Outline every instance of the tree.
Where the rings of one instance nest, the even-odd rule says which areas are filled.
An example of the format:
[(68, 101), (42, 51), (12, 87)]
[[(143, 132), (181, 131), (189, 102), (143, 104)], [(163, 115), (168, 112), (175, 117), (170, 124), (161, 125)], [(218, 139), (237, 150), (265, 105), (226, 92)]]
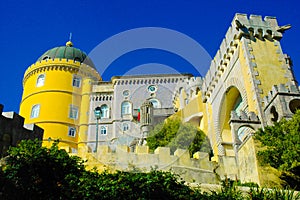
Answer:
[(40, 141), (36, 140), (35, 141), (29, 140), (22, 140), (18, 147), (12, 147), (9, 151), (9, 155), (5, 160), (6, 164), (3, 168), (3, 172), (7, 183), (9, 183), (11, 187), (8, 188), (4, 187), (4, 194), (10, 197), (17, 195), (18, 198), (27, 199), (39, 199), (42, 194), (44, 199), (56, 199), (69, 194), (65, 192), (70, 181), (70, 179), (79, 178), (84, 171), (84, 166), (79, 157), (71, 156), (64, 150), (59, 150), (56, 141), (50, 149), (41, 146)]
[(198, 151), (206, 152), (211, 153), (211, 149), (209, 141), (204, 132), (200, 130), (195, 126), (191, 124), (187, 123), (182, 123), (178, 117), (173, 119), (169, 119), (155, 126), (153, 130), (149, 134), (147, 138), (147, 145), (149, 146), (150, 150), (154, 151), (157, 147), (164, 146), (170, 147), (172, 153), (178, 148), (184, 149), (188, 149), (191, 155)]
[(273, 167), (280, 170), (285, 173), (292, 173), (296, 179), (299, 183), (300, 178), (300, 115), (300, 111), (298, 111), (292, 118), (291, 120), (284, 119), (279, 122), (274, 124), (274, 126), (269, 126), (262, 130), (256, 131), (255, 138), (261, 142), (263, 149), (258, 152), (258, 157), (262, 164), (269, 164)]
[(56, 142), (50, 149), (41, 146), (39, 141), (34, 141), (28, 140), (22, 141), (18, 147), (14, 147), (9, 150), (9, 156), (5, 158), (5, 163), (0, 171), (0, 199), (96, 199), (186, 199), (201, 194), (185, 185), (183, 181), (179, 181), (178, 177), (170, 172), (154, 171), (147, 173), (140, 172), (136, 173), (118, 171), (114, 173), (104, 172), (100, 174), (96, 171), (86, 171), (80, 158), (68, 155), (65, 150), (59, 150)]

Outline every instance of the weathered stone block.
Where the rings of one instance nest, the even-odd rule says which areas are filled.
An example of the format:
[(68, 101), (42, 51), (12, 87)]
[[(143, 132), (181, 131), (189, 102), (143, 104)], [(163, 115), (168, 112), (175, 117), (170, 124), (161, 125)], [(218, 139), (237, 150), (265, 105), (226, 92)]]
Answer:
[(149, 147), (147, 146), (136, 146), (135, 153), (140, 154), (145, 154), (149, 153)]

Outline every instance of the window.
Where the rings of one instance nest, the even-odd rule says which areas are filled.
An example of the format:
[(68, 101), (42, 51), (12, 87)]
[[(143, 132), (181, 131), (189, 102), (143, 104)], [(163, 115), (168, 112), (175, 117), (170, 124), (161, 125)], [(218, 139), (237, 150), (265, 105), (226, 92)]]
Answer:
[(124, 98), (125, 97), (129, 96), (129, 90), (124, 90), (123, 93)]
[(124, 115), (131, 114), (131, 103), (127, 101), (126, 101), (122, 103), (121, 108), (121, 114)]
[(78, 107), (77, 107), (73, 105), (70, 106), (69, 114), (69, 118), (73, 119), (77, 119), (78, 117)]
[(39, 115), (40, 108), (40, 104), (35, 104), (37, 105), (32, 106), (30, 118), (37, 118)]
[(73, 137), (77, 136), (76, 135), (76, 128), (74, 127), (69, 127), (68, 134), (68, 136)]
[(100, 129), (100, 134), (105, 135), (107, 134), (107, 126), (101, 126)]
[(129, 130), (129, 124), (127, 123), (123, 123), (122, 129), (124, 130), (122, 131), (126, 131)]
[(101, 118), (109, 118), (109, 109), (107, 105), (102, 105), (101, 107), (102, 115), (101, 113)]
[(185, 98), (185, 104), (186, 106), (189, 102), (188, 98)]
[(73, 80), (72, 84), (74, 87), (78, 87), (78, 89), (81, 85), (81, 77), (77, 75), (73, 75)]
[(152, 104), (154, 109), (155, 108), (160, 108), (160, 102), (156, 99), (150, 99), (149, 100)]
[(45, 77), (45, 75), (44, 74), (40, 74), (37, 79), (36, 86), (36, 87), (40, 87), (44, 85)]
[(157, 87), (155, 85), (151, 85), (148, 87), (148, 91), (151, 93), (153, 93), (157, 91)]

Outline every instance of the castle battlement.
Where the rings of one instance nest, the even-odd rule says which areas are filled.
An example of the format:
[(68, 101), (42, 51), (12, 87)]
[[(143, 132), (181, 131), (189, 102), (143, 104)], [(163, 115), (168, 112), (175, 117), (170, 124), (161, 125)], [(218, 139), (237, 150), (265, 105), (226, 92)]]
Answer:
[(259, 117), (253, 112), (246, 113), (246, 112), (241, 110), (239, 113), (239, 116), (235, 111), (231, 111), (231, 115), (230, 122), (241, 122), (256, 123), (260, 123)]
[(43, 129), (38, 126), (34, 124), (24, 124), (24, 118), (16, 113), (14, 112), (3, 112), (3, 105), (0, 104), (0, 157), (5, 156), (6, 154), (6, 149), (7, 151), (10, 146), (16, 146), (21, 140), (28, 139), (34, 139), (36, 138), (42, 140), (43, 136)]
[(117, 77), (113, 77), (112, 80), (115, 85), (135, 85), (154, 84), (162, 84), (173, 83), (177, 83), (191, 75), (178, 75), (178, 77), (175, 77), (175, 75), (157, 75), (153, 74), (155, 75), (151, 75), (127, 76)]
[(264, 97), (263, 102), (264, 102), (264, 106), (266, 107), (275, 99), (278, 94), (283, 94), (289, 96), (300, 96), (300, 92), (298, 87), (296, 85), (292, 84), (281, 84), (279, 85), (275, 85), (273, 86), (271, 91), (269, 91), (267, 96)]
[(196, 152), (191, 159), (188, 150), (178, 149), (172, 155), (170, 152), (170, 148), (166, 147), (158, 147), (153, 153), (149, 153), (149, 146), (136, 146), (135, 152), (130, 152), (128, 147), (123, 145), (117, 146), (115, 151), (112, 151), (109, 146), (100, 145), (97, 153), (89, 153), (87, 148), (83, 147), (78, 150), (78, 155), (87, 160), (87, 166), (91, 167), (96, 167), (100, 170), (108, 169), (113, 171), (116, 170), (132, 170), (133, 168), (145, 171), (150, 171), (151, 169), (164, 170), (166, 171), (171, 170), (181, 175), (187, 181), (192, 182), (193, 180), (197, 182), (202, 182), (217, 183), (218, 181), (214, 172), (217, 164), (211, 161), (210, 162), (208, 153), (202, 152)]
[[(236, 14), (224, 38), (221, 43), (220, 47), (211, 63), (210, 67), (206, 75), (205, 75), (202, 88), (203, 88), (204, 100), (205, 101), (210, 97), (218, 82), (220, 78), (225, 71), (228, 66), (232, 67), (234, 62), (239, 56), (235, 53), (237, 49), (238, 43), (243, 37), (249, 39), (257, 38), (261, 40), (265, 39), (270, 40), (275, 40), (279, 41), (282, 37), (282, 33), (287, 30), (292, 26), (288, 25), (284, 26), (279, 26), (275, 17), (266, 16), (263, 21), (262, 16), (256, 15), (250, 15), (248, 19), (247, 14)], [(226, 71), (230, 71), (229, 69)]]
[(175, 104), (176, 100), (180, 95), (182, 88), (188, 95), (189, 99), (191, 99), (197, 95), (200, 90), (201, 92), (201, 87), (203, 83), (203, 78), (201, 77), (188, 77), (190, 78), (183, 79), (181, 80), (181, 84), (178, 84), (175, 89), (173, 95), (173, 104)]
[(28, 78), (34, 74), (42, 72), (48, 70), (64, 70), (69, 71), (73, 73), (80, 73), (90, 77), (96, 77), (95, 81), (97, 81), (101, 79), (100, 75), (98, 74), (97, 70), (83, 63), (71, 59), (59, 58), (54, 58), (52, 59), (47, 59), (39, 61), (33, 64), (29, 67), (27, 69), (24, 74), (23, 84), (24, 86), (24, 84)]

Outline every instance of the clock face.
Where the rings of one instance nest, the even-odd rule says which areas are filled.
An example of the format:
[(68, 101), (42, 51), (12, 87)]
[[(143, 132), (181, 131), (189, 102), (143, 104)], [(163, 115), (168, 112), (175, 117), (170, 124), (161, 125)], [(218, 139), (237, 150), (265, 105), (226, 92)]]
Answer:
[(156, 92), (157, 88), (156, 86), (152, 85), (151, 84), (148, 88), (148, 91), (152, 93)]

